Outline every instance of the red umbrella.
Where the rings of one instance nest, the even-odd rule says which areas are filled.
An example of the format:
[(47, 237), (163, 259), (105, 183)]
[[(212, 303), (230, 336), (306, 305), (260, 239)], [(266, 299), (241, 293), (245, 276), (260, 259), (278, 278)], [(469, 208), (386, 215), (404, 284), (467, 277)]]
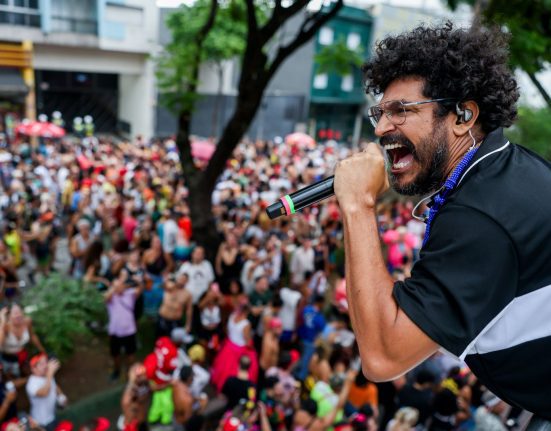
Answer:
[(310, 136), (304, 133), (298, 132), (290, 134), (285, 137), (285, 142), (287, 145), (300, 147), (301, 148), (308, 148), (313, 149), (316, 145), (316, 141)]
[(23, 134), (23, 135), (39, 137), (50, 138), (59, 138), (64, 137), (66, 133), (64, 129), (54, 124), (49, 122), (32, 121), (19, 124), (15, 129), (16, 133)]
[(192, 157), (206, 161), (210, 160), (216, 148), (215, 144), (209, 141), (203, 140), (198, 140), (191, 143), (191, 147)]

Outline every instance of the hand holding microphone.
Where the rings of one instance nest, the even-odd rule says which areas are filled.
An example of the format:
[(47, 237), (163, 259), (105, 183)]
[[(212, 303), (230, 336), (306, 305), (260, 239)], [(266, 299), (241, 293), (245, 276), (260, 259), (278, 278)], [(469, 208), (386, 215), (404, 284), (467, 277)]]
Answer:
[(304, 208), (336, 194), (341, 208), (350, 206), (363, 205), (374, 206), (378, 196), (388, 189), (389, 184), (385, 168), (385, 159), (381, 149), (376, 143), (369, 143), (365, 150), (350, 157), (338, 163), (335, 170), (335, 175), (313, 184), (288, 195), (282, 196), (280, 200), (270, 205), (266, 210), (269, 217), (274, 219), (282, 215), (290, 215)]
[(369, 143), (364, 151), (357, 153), (350, 157), (338, 163), (335, 170), (335, 181), (334, 188), (341, 210), (356, 209), (362, 207), (367, 207), (374, 208), (378, 197), (388, 189), (389, 185), (388, 176), (385, 167), (385, 157), (382, 149), (377, 143)]

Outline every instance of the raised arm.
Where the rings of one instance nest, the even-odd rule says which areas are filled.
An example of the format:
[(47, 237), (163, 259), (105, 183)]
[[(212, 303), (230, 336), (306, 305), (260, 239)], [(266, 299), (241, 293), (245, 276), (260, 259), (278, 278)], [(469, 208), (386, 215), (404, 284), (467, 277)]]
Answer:
[(359, 347), (364, 373), (370, 380), (377, 381), (390, 380), (404, 373), (436, 351), (438, 347), (398, 306), (392, 294), (393, 281), (386, 267), (381, 251), (375, 206), (377, 198), (388, 186), (383, 157), (376, 144), (370, 144), (366, 150), (338, 163), (335, 174), (335, 191), (341, 208), (344, 226), (346, 262), (346, 286), (351, 320)]

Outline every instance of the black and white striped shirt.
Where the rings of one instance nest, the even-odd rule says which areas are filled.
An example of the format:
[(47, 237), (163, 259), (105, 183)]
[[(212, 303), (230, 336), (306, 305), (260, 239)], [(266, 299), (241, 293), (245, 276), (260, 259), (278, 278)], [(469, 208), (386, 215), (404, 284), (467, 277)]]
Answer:
[(393, 294), (400, 307), (423, 331), (446, 351), (464, 360), (485, 386), (508, 403), (518, 406), (551, 420), (551, 165), (525, 148), (507, 142), (500, 128), (488, 135), (451, 196), (433, 220), (430, 237), (412, 271), (411, 278), (395, 284)]

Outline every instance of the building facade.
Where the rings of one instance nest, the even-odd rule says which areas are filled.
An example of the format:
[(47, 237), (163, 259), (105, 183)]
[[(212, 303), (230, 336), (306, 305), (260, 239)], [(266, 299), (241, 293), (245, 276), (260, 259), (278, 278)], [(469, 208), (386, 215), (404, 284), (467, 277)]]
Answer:
[[(332, 139), (356, 145), (363, 133), (365, 120), (363, 113), (366, 99), (362, 87), (362, 76), (360, 67), (351, 65), (348, 73), (344, 75), (333, 72), (321, 73), (318, 65), (314, 63), (310, 88), (309, 133), (319, 139)], [(352, 7), (344, 6), (336, 17), (328, 23), (317, 33), (315, 41), (315, 54), (319, 52), (328, 46), (340, 42), (344, 43), (347, 49), (357, 52), (364, 59), (369, 55), (373, 25), (373, 18), (366, 10)]]
[[(18, 98), (27, 98), (26, 105), (18, 114), (30, 118), (42, 113), (50, 116), (55, 111), (61, 111), (66, 124), (70, 125), (74, 117), (92, 115), (97, 130), (101, 132), (112, 132), (123, 131), (133, 135), (140, 134), (150, 138), (154, 133), (154, 111), (155, 107), (154, 68), (150, 58), (157, 48), (158, 22), (158, 9), (152, 0), (3, 0), (0, 4), (0, 69), (12, 76), (23, 73), (21, 67), (13, 67), (7, 59), (6, 48), (13, 49), (26, 45), (33, 72), (32, 79), (24, 80), (28, 93)], [(7, 97), (0, 84), (0, 99), (5, 101)], [(17, 108), (15, 102), (10, 102), (13, 109)], [(30, 99), (29, 94), (34, 97), (34, 106)]]
[[(309, 132), (317, 136), (317, 130), (333, 128), (340, 131), (342, 140), (351, 139), (364, 98), (361, 88), (360, 70), (351, 70), (352, 77), (341, 77), (335, 74), (328, 76), (329, 88), (314, 88), (316, 80), (315, 54), (323, 47), (319, 36), (329, 31), (335, 33), (335, 37), (349, 38), (355, 47), (362, 46), (364, 53), (369, 51), (371, 24), (370, 16), (366, 11), (345, 6), (317, 35), (294, 52), (280, 67), (268, 85), (257, 113), (247, 133), (249, 139), (272, 139), (276, 136), (284, 136), (295, 131)], [(192, 121), (191, 130), (192, 134), (207, 137), (219, 137), (225, 124), (230, 117), (234, 109), (240, 70), (239, 60), (226, 61), (222, 75), (214, 65), (202, 64), (198, 90), (201, 95), (197, 103)], [(157, 123), (156, 130), (159, 135), (170, 135), (176, 132), (176, 123), (174, 115), (159, 105), (157, 112)], [(278, 44), (284, 45), (293, 39), (305, 17), (306, 11), (297, 14), (287, 22), (277, 37)], [(172, 9), (165, 9), (161, 11), (160, 44), (168, 43), (170, 36), (163, 21)], [(347, 80), (343, 90), (335, 90), (341, 87), (341, 79)]]

